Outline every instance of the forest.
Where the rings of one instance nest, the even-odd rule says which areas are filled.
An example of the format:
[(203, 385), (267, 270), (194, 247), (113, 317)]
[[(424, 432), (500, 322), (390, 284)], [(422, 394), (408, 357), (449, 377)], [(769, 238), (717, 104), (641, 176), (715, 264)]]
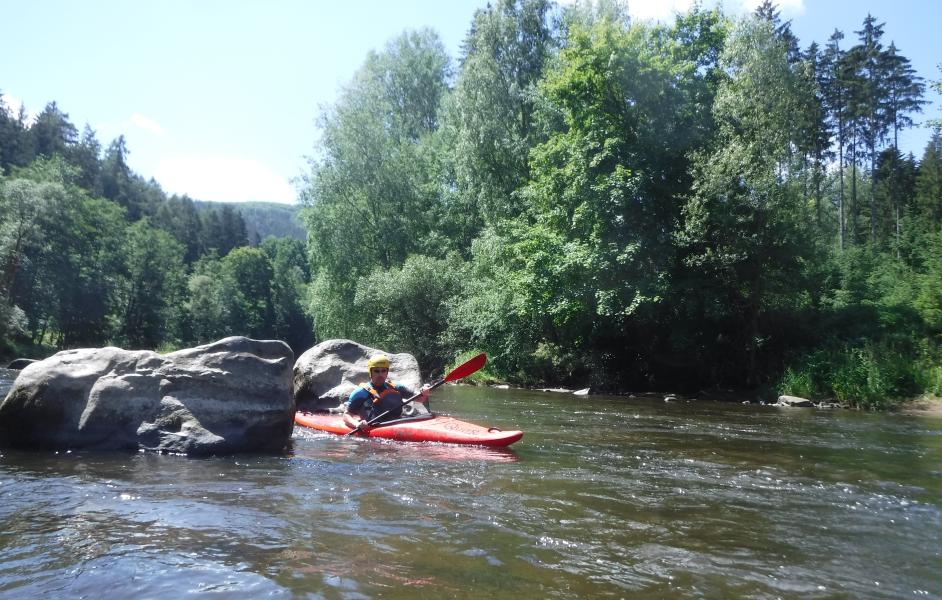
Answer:
[[(458, 57), (453, 59), (432, 29), (407, 31), (370, 54), (318, 119), (320, 135), (298, 190), (307, 241), (287, 237), (247, 238), (245, 224), (231, 206), (201, 208), (189, 197), (171, 196), (129, 169), (123, 136), (103, 148), (88, 125), (81, 134), (53, 101), (33, 120), (0, 107), (0, 356), (42, 356), (63, 348), (103, 344), (169, 350), (232, 335), (286, 340), (298, 354), (320, 340), (341, 337), (417, 357), (425, 372), (436, 373), (473, 352), (488, 352), (488, 377), (523, 385), (587, 386), (605, 392), (751, 390), (762, 396), (786, 393), (880, 409), (921, 394), (942, 394), (942, 122), (916, 120), (924, 111), (926, 86), (942, 87), (919, 76), (874, 15), (862, 15), (860, 30), (802, 46), (770, 1), (744, 17), (696, 7), (667, 24), (632, 21), (616, 1), (562, 8), (546, 0), (497, 0), (474, 14)], [(899, 131), (916, 125), (936, 128), (920, 158), (898, 150)]]

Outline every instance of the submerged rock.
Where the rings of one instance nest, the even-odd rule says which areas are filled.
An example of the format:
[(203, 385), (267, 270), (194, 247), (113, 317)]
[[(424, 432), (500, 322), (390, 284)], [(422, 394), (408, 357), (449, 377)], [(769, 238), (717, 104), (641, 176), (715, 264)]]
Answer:
[(38, 361), (33, 359), (19, 358), (9, 363), (7, 368), (13, 370), (21, 370), (33, 363)]
[(367, 362), (373, 355), (385, 354), (390, 360), (389, 379), (417, 392), (421, 386), (421, 375), (417, 361), (412, 355), (405, 353), (394, 354), (344, 339), (335, 339), (322, 342), (303, 353), (295, 363), (293, 373), (293, 395), (298, 407), (312, 410), (333, 408), (345, 401), (356, 387), (368, 381)]
[(796, 407), (815, 407), (815, 403), (810, 400), (801, 397), (785, 395), (780, 395), (776, 404), (777, 406)]
[(23, 369), (0, 407), (0, 444), (15, 447), (54, 449), (148, 450), (195, 455), (282, 451), (291, 437), (295, 407), (290, 389), (293, 353), (284, 342), (232, 337), (210, 344), (162, 355), (151, 351), (130, 351), (112, 347), (63, 351)]

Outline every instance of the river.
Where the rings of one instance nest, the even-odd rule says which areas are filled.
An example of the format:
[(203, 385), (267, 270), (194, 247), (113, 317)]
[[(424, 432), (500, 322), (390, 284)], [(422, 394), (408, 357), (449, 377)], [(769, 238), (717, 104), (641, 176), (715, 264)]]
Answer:
[[(343, 438), (296, 429), (290, 450), (284, 456), (244, 456), (202, 459), (146, 454), (0, 451), (0, 597), (179, 597), (214, 592), (221, 597), (397, 598), (567, 598), (942, 598), (942, 419), (691, 401), (665, 402), (659, 397), (607, 397), (449, 386), (433, 393), (433, 409), (475, 422), (525, 430), (525, 438), (506, 451)], [(10, 372), (0, 372), (0, 387), (8, 387)]]

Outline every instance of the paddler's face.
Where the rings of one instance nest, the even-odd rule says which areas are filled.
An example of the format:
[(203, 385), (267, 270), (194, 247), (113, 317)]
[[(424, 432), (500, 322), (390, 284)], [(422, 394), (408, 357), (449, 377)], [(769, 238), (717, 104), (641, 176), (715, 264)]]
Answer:
[(382, 385), (386, 380), (388, 376), (388, 368), (374, 368), (370, 370), (371, 378), (371, 382), (376, 386)]

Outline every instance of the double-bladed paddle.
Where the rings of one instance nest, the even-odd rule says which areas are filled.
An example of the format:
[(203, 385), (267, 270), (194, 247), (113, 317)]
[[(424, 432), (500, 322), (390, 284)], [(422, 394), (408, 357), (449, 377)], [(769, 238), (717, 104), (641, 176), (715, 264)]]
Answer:
[[(446, 383), (456, 381), (474, 373), (483, 367), (486, 361), (486, 353), (481, 353), (463, 363), (448, 373), (445, 377), (434, 382), (429, 386), (428, 390), (430, 391)], [(390, 413), (392, 409), (384, 412), (366, 422), (366, 424), (371, 426), (378, 421)], [(403, 400), (400, 408), (412, 402), (420, 396), (421, 392), (407, 399)], [(355, 434), (360, 431), (363, 424), (362, 421), (357, 427), (345, 435), (347, 436)]]

